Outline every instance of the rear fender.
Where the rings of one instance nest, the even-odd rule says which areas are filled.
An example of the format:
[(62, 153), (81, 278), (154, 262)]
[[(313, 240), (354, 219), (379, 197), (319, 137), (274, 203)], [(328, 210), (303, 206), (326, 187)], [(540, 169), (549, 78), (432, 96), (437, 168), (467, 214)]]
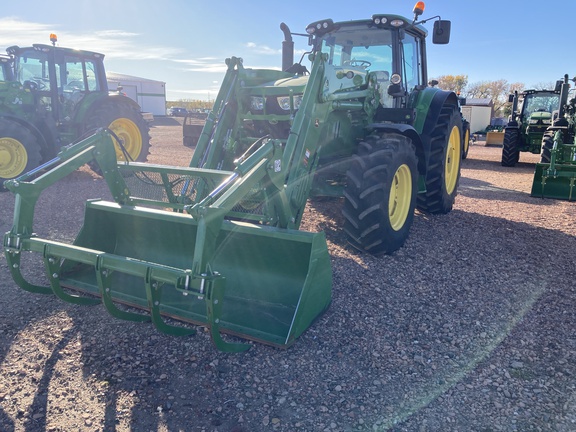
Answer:
[[(74, 121), (76, 125), (84, 125), (88, 117), (92, 111), (107, 103), (115, 104), (116, 105), (125, 104), (134, 108), (140, 112), (141, 108), (135, 101), (128, 97), (120, 94), (110, 94), (99, 92), (93, 92), (88, 94), (83, 98), (76, 111), (75, 117)], [(80, 126), (79, 134), (82, 130), (82, 126)]]
[[(446, 105), (452, 105), (457, 108), (458, 106), (458, 97), (454, 92), (441, 90), (440, 89), (428, 87), (419, 93), (417, 99), (415, 106), (416, 112), (416, 119), (414, 123), (415, 130), (419, 132), (421, 139), (424, 158), (419, 158), (420, 163), (427, 160), (430, 154), (431, 140), (431, 135), (438, 122), (442, 108)], [(426, 167), (419, 166), (420, 170)]]
[(420, 176), (425, 174), (424, 155), (425, 155), (421, 136), (413, 126), (406, 124), (380, 123), (376, 123), (368, 125), (368, 128), (382, 133), (397, 133), (408, 137), (414, 145), (418, 159), (418, 168)]
[(55, 147), (55, 139), (49, 128), (45, 125), (40, 125), (38, 126), (23, 119), (10, 115), (0, 115), (0, 118), (8, 119), (16, 123), (29, 130), (37, 139), (41, 146), (43, 160), (51, 159), (58, 151), (60, 149)]

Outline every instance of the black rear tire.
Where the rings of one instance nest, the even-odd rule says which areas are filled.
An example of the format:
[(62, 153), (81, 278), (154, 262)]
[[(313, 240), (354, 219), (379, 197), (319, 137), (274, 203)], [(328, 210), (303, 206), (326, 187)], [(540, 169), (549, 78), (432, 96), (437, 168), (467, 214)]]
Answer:
[(514, 167), (519, 160), (519, 133), (518, 129), (514, 128), (506, 128), (505, 131), (503, 142), (501, 165), (505, 167)]
[(349, 237), (350, 244), (358, 249), (375, 255), (390, 254), (404, 245), (413, 222), (417, 188), (417, 160), (414, 146), (409, 138), (396, 133), (387, 133), (382, 135), (372, 134), (360, 143), (347, 173), (347, 185), (344, 192), (345, 201), (343, 209), (343, 214), (345, 219), (344, 230)]
[(462, 152), (462, 158), (463, 160), (467, 158), (468, 153), (470, 145), (470, 124), (467, 120), (463, 122), (462, 147), (463, 147)]
[(0, 190), (4, 190), (3, 184), (5, 180), (15, 178), (39, 166), (42, 160), (41, 153), (41, 145), (38, 138), (28, 129), (24, 126), (16, 122), (9, 119), (0, 119)]
[(460, 177), (462, 143), (461, 145), (462, 118), (460, 113), (455, 105), (447, 105), (443, 107), (437, 123), (431, 135), (431, 152), (426, 177), (426, 193), (418, 194), (417, 206), (419, 210), (434, 214), (445, 214), (452, 210)]

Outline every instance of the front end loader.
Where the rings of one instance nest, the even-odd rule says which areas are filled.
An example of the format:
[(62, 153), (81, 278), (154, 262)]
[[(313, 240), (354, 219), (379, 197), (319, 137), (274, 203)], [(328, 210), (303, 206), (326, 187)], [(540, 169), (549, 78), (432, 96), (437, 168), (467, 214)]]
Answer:
[[(552, 198), (572, 201), (576, 199), (576, 98), (569, 98), (570, 85), (568, 75), (564, 75), (561, 87), (558, 115), (552, 126), (547, 129), (543, 137), (541, 147), (541, 158), (540, 163), (536, 164), (531, 192), (531, 196), (546, 198)], [(576, 77), (571, 80), (576, 83)]]
[[(230, 56), (222, 86), (199, 138), (189, 167), (174, 167), (115, 160), (115, 135), (104, 130), (62, 151), (50, 164), (5, 183), (16, 196), (14, 225), (3, 241), (13, 278), (27, 291), (53, 293), (65, 300), (78, 303), (103, 303), (112, 316), (135, 320), (152, 320), (159, 330), (172, 334), (187, 334), (190, 330), (167, 323), (166, 317), (207, 326), (217, 347), (226, 351), (243, 351), (248, 345), (225, 341), (222, 332), (280, 347), (287, 347), (328, 308), (331, 300), (331, 266), (324, 234), (299, 231), (307, 201), (315, 195), (338, 197), (345, 220), (344, 227), (352, 247), (377, 255), (394, 252), (407, 241), (415, 208), (432, 214), (447, 213), (452, 209), (460, 176), (462, 121), (456, 94), (427, 86), (424, 21), (416, 22), (425, 5), (418, 1), (413, 19), (379, 13), (370, 19), (337, 23), (330, 20), (316, 21), (307, 27), (310, 64), (293, 63), (292, 34), (284, 23), (283, 70), (245, 68), (242, 59)], [(109, 187), (113, 201), (93, 200), (86, 203), (84, 225), (73, 243), (40, 238), (33, 234), (34, 207), (42, 190), (91, 160), (98, 165)], [(26, 282), (19, 258), (24, 250), (41, 254), (50, 286), (42, 287)], [(433, 42), (448, 44), (450, 21), (435, 20)], [(147, 310), (147, 314), (126, 311), (121, 304)]]

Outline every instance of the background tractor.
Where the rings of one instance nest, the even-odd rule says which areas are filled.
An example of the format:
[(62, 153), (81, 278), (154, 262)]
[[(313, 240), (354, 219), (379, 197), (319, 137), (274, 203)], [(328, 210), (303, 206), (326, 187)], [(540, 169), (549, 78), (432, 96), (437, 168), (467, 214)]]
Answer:
[[(560, 81), (560, 97), (557, 115), (554, 119), (553, 125), (545, 131), (541, 145), (541, 161), (536, 165), (531, 194), (532, 196), (572, 200), (576, 199), (576, 194), (574, 190), (576, 183), (576, 99), (574, 94), (570, 94), (570, 87), (568, 75), (565, 75), (563, 81)], [(572, 82), (576, 83), (576, 78), (572, 78)]]
[(552, 113), (559, 106), (560, 90), (559, 83), (554, 90), (527, 90), (520, 93), (516, 92), (508, 97), (512, 105), (511, 120), (505, 128), (501, 162), (502, 166), (513, 167), (519, 160), (520, 152), (540, 153), (542, 138), (546, 129), (552, 124)]
[[(62, 146), (72, 143), (101, 127), (109, 128), (116, 134), (121, 144), (116, 145), (119, 160), (129, 159), (137, 161), (145, 161), (149, 152), (149, 129), (140, 112), (140, 108), (136, 102), (118, 92), (109, 92), (103, 61), (104, 55), (93, 52), (76, 50), (48, 45), (36, 44), (30, 47), (11, 47), (7, 49), (13, 64), (14, 77), (5, 77), (0, 86), (0, 183), (7, 179), (14, 178), (44, 163), (54, 157)], [(53, 34), (51, 40), (57, 41)]]
[[(425, 5), (418, 1), (412, 19), (390, 14), (377, 14), (368, 19), (335, 23), (329, 19), (313, 22), (307, 28), (310, 51), (295, 64), (292, 34), (285, 24), (280, 25), (284, 36), (282, 70), (245, 68), (240, 57), (226, 58), (227, 71), (218, 95), (199, 138), (189, 168), (137, 163), (116, 163), (111, 139), (104, 130), (64, 150), (41, 177), (33, 172), (5, 184), (17, 197), (14, 226), (3, 241), (9, 268), (18, 284), (29, 291), (52, 293), (67, 301), (90, 304), (95, 298), (71, 294), (68, 289), (98, 295), (112, 316), (142, 321), (149, 316), (117, 309), (117, 301), (150, 311), (150, 318), (160, 330), (173, 334), (189, 333), (187, 329), (166, 324), (163, 315), (208, 326), (217, 348), (237, 352), (248, 347), (223, 341), (220, 330), (281, 347), (289, 346), (331, 303), (331, 265), (324, 233), (305, 232), (299, 229), (310, 196), (335, 196), (335, 205), (342, 205), (344, 228), (353, 247), (376, 255), (395, 252), (408, 238), (415, 208), (437, 215), (452, 210), (460, 177), (462, 121), (456, 94), (427, 86), (426, 29), (417, 20)], [(115, 202), (91, 200), (86, 203), (84, 226), (73, 244), (31, 236), (34, 207), (41, 190), (93, 158), (101, 168)], [(24, 250), (40, 252), (51, 284), (45, 288), (26, 282), (19, 257)], [(433, 43), (449, 43), (450, 21), (438, 20), (434, 22)]]

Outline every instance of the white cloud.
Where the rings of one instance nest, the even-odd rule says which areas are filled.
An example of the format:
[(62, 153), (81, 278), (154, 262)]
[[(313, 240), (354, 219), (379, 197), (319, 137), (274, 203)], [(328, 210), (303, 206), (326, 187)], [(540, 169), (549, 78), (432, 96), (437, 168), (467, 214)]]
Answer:
[(214, 72), (221, 73), (226, 71), (227, 67), (223, 59), (217, 59), (213, 57), (205, 57), (203, 58), (175, 59), (173, 59), (174, 62), (183, 64), (184, 66), (181, 70), (192, 72)]
[(61, 46), (103, 53), (107, 58), (120, 58), (128, 60), (169, 60), (182, 54), (182, 50), (173, 47), (153, 46), (143, 46), (135, 41), (139, 34), (120, 30), (112, 29), (83, 33), (70, 33), (62, 30), (56, 25), (28, 22), (12, 17), (0, 18), (0, 46), (9, 46), (13, 45), (26, 46), (36, 43), (50, 44), (48, 37), (50, 33), (56, 33), (58, 37), (58, 45)]
[(265, 45), (259, 45), (253, 42), (249, 42), (246, 44), (247, 48), (248, 48), (258, 54), (269, 55), (277, 55), (281, 54), (281, 49), (275, 49)]

